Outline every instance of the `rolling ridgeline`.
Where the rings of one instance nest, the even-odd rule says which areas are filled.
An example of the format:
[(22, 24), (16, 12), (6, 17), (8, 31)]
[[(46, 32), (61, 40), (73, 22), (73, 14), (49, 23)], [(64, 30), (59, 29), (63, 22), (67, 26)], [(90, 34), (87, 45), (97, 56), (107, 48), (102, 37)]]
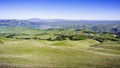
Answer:
[(104, 21), (100, 20), (72, 20), (56, 19), (41, 19), (31, 18), (33, 19), (23, 20), (6, 20), (8, 19), (4, 20), (0, 20), (0, 26), (16, 27), (24, 27), (29, 28), (44, 29), (66, 29), (64, 28), (73, 29), (79, 29), (92, 31), (99, 32), (107, 32), (119, 34), (120, 32), (120, 21), (118, 21), (120, 20), (116, 21), (102, 20)]
[(65, 67), (86, 68), (106, 68), (104, 67), (113, 68), (119, 68), (120, 66), (120, 21), (103, 21), (77, 20), (73, 20), (53, 19), (36, 19), (32, 18), (34, 19), (22, 20), (0, 20), (0, 68), (10, 68), (8, 67), (14, 68), (18, 67), (19, 68), (26, 68), (26, 67), (30, 68), (49, 67)]

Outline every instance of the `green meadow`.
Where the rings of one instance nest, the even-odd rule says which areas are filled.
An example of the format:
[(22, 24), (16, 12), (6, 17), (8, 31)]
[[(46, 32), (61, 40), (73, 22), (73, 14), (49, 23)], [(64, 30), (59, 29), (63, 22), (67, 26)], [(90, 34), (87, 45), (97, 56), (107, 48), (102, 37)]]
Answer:
[[(42, 30), (28, 29), (30, 30), (23, 28), (18, 30), (16, 29), (12, 29), (11, 31), (16, 31), (14, 32), (10, 32), (10, 28), (5, 30), (1, 30), (0, 41), (0, 68), (34, 68), (49, 67), (54, 68), (52, 67), (67, 68), (119, 68), (120, 66), (120, 43), (119, 38), (115, 38), (113, 34), (109, 34), (93, 33), (93, 32), (90, 34), (81, 31), (77, 31), (77, 32), (72, 29), (68, 30)], [(19, 31), (23, 29), (25, 30), (21, 31)]]
[[(119, 68), (120, 62), (120, 46), (119, 42), (112, 42), (108, 41), (104, 43), (101, 44), (97, 41), (90, 39), (83, 40), (77, 41), (66, 40), (62, 41), (54, 41), (36, 40), (21, 40), (11, 39), (7, 39), (5, 40), (1, 40), (0, 43), (0, 67), (8, 67), (6, 68), (13, 67), (39, 67), (37, 68), (42, 67), (73, 67), (78, 68), (76, 67), (87, 68), (94, 68), (99, 67), (97, 68), (102, 67), (115, 68)], [(95, 45), (100, 45), (98, 46), (93, 46)]]

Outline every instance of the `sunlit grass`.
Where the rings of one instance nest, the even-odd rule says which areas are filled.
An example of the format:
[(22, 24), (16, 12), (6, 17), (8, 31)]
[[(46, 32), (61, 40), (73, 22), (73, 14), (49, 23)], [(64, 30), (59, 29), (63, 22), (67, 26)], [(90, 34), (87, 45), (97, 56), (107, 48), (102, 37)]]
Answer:
[[(100, 44), (100, 43), (94, 40), (89, 39), (78, 41), (72, 41), (68, 40), (60, 41), (54, 41), (36, 40), (16, 40), (12, 39), (14, 40), (6, 40), (4, 44), (0, 44), (0, 61), (1, 65), (4, 64), (9, 65), (13, 64), (15, 66), (27, 66), (25, 65), (32, 67), (32, 66), (43, 67), (80, 67), (85, 68), (92, 67), (90, 68), (103, 67), (112, 67), (119, 66), (120, 64), (120, 55), (119, 53), (120, 51), (112, 49), (114, 50), (111, 51), (115, 51), (118, 52), (117, 54), (110, 51), (108, 51), (112, 53), (113, 54), (107, 53), (108, 49), (105, 50), (103, 46), (105, 46), (104, 45), (96, 47), (90, 47), (92, 46)], [(89, 49), (89, 48), (93, 48), (94, 49)], [(102, 48), (102, 50), (98, 49), (101, 48)], [(109, 43), (106, 44), (109, 45)], [(111, 43), (110, 45), (112, 45)]]

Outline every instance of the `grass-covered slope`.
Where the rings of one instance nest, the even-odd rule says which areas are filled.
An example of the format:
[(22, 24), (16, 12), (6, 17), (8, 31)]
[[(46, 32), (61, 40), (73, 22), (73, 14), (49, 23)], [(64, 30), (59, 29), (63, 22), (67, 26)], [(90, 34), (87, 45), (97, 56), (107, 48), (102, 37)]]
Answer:
[(111, 54), (116, 54), (120, 55), (120, 42), (107, 41), (105, 42), (104, 42), (101, 44), (97, 46), (96, 45), (94, 50), (100, 52)]
[[(62, 41), (55, 41), (37, 40), (22, 40), (10, 39), (12, 40), (7, 40), (3, 43), (5, 44), (0, 44), (0, 68), (3, 67), (19, 67), (23, 68), (29, 67), (33, 68), (40, 67), (66, 67), (83, 68), (94, 68), (98, 67), (118, 68), (120, 67), (120, 52), (117, 48), (119, 47), (119, 43), (114, 44), (108, 43), (110, 42), (101, 44), (97, 41), (89, 39), (77, 41), (66, 40)], [(117, 53), (113, 53), (111, 54), (106, 51), (110, 49), (113, 51), (119, 52), (116, 54)], [(112, 46), (108, 48), (107, 47), (107, 46)], [(99, 50), (102, 49), (104, 50)], [(96, 46), (97, 45), (99, 46)]]

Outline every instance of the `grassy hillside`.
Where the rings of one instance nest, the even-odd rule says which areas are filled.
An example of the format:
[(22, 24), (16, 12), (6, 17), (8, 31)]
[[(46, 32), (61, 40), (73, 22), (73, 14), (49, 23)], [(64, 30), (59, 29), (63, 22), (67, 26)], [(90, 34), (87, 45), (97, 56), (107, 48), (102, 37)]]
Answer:
[(15, 27), (9, 27), (3, 26), (5, 27), (0, 27), (0, 68), (24, 68), (29, 67), (27, 68), (52, 67), (62, 67), (84, 68), (119, 68), (120, 66), (120, 39), (119, 35), (110, 33), (101, 33), (90, 31), (81, 30), (73, 29), (35, 29), (31, 28)]
[(4, 43), (4, 41), (0, 39), (0, 44)]
[(107, 41), (107, 42), (101, 44), (97, 41), (90, 39), (81, 40), (77, 41), (68, 40), (60, 41), (55, 41), (37, 40), (20, 40), (14, 39), (8, 40), (10, 39), (6, 40), (5, 40), (4, 44), (0, 44), (0, 68), (5, 67), (19, 67), (23, 68), (29, 67), (33, 68), (40, 67), (65, 67), (86, 68), (94, 68), (98, 67), (103, 68), (107, 67), (110, 68), (119, 68), (120, 66), (120, 55), (119, 46), (120, 46), (119, 42), (111, 42)]

